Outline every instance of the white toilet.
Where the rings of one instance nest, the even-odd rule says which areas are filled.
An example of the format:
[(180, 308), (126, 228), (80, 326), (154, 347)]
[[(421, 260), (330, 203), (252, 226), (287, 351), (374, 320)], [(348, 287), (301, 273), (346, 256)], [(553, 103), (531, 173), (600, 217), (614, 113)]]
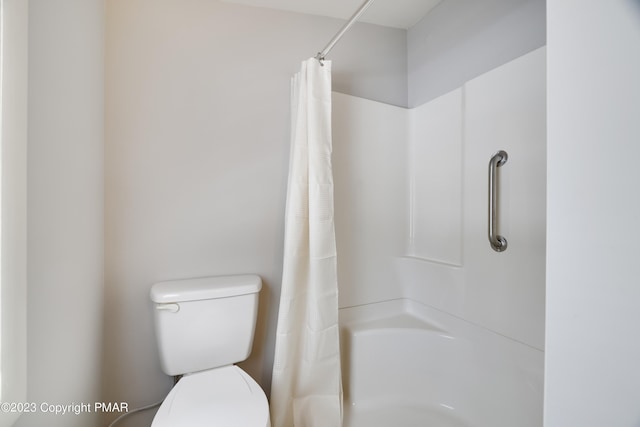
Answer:
[(150, 296), (154, 304), (154, 321), (162, 368), (167, 375), (184, 375), (168, 394), (155, 416), (151, 427), (193, 427), (197, 426), (236, 427), (269, 427), (270, 423), (267, 399), (261, 387), (246, 373), (233, 364), (247, 359), (251, 351), (257, 315), (258, 295), (262, 285), (260, 277), (253, 275), (213, 277), (156, 283), (151, 289)]

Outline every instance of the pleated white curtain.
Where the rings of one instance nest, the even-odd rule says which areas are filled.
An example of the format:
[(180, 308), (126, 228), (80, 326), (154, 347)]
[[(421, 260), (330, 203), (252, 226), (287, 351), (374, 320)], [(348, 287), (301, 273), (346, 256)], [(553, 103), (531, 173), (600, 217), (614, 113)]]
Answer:
[(271, 393), (271, 411), (272, 427), (338, 427), (342, 425), (342, 390), (340, 360), (338, 316), (338, 293), (331, 156), (332, 149), (331, 130), (331, 61), (325, 61), (323, 66), (314, 58), (302, 62), (301, 71), (292, 78), (292, 110), (291, 148), (285, 222), (285, 235), (283, 273)]

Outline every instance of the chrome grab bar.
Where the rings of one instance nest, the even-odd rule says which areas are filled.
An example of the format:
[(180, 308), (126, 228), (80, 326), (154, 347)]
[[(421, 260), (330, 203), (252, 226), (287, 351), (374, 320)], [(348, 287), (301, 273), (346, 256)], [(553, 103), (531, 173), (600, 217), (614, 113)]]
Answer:
[(507, 242), (506, 238), (497, 234), (498, 191), (498, 187), (496, 177), (498, 167), (500, 167), (506, 163), (508, 159), (508, 155), (505, 151), (501, 150), (494, 155), (490, 160), (489, 165), (489, 177), (488, 181), (489, 202), (488, 229), (488, 238), (492, 249), (498, 252), (504, 252), (507, 248)]

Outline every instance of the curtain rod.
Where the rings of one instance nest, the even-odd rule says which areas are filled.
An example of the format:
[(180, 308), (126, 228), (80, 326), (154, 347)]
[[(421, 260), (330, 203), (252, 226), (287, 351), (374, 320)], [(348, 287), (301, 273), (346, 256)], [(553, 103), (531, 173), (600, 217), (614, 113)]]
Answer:
[(331, 40), (323, 50), (319, 52), (315, 57), (321, 64), (325, 57), (334, 46), (342, 37), (357, 20), (367, 9), (374, 0), (366, 0), (360, 7), (353, 15), (349, 20), (338, 32)]

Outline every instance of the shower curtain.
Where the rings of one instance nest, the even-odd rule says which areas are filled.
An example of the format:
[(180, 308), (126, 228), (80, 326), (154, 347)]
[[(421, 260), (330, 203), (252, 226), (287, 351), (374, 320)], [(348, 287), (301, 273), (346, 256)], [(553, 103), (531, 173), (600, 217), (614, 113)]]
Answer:
[(338, 316), (338, 294), (333, 199), (333, 183), (331, 161), (331, 61), (324, 61), (323, 65), (313, 58), (303, 61), (301, 69), (292, 79), (291, 102), (291, 147), (285, 221), (284, 261), (271, 394), (271, 418), (273, 427), (339, 427), (342, 423), (342, 390), (340, 362)]

